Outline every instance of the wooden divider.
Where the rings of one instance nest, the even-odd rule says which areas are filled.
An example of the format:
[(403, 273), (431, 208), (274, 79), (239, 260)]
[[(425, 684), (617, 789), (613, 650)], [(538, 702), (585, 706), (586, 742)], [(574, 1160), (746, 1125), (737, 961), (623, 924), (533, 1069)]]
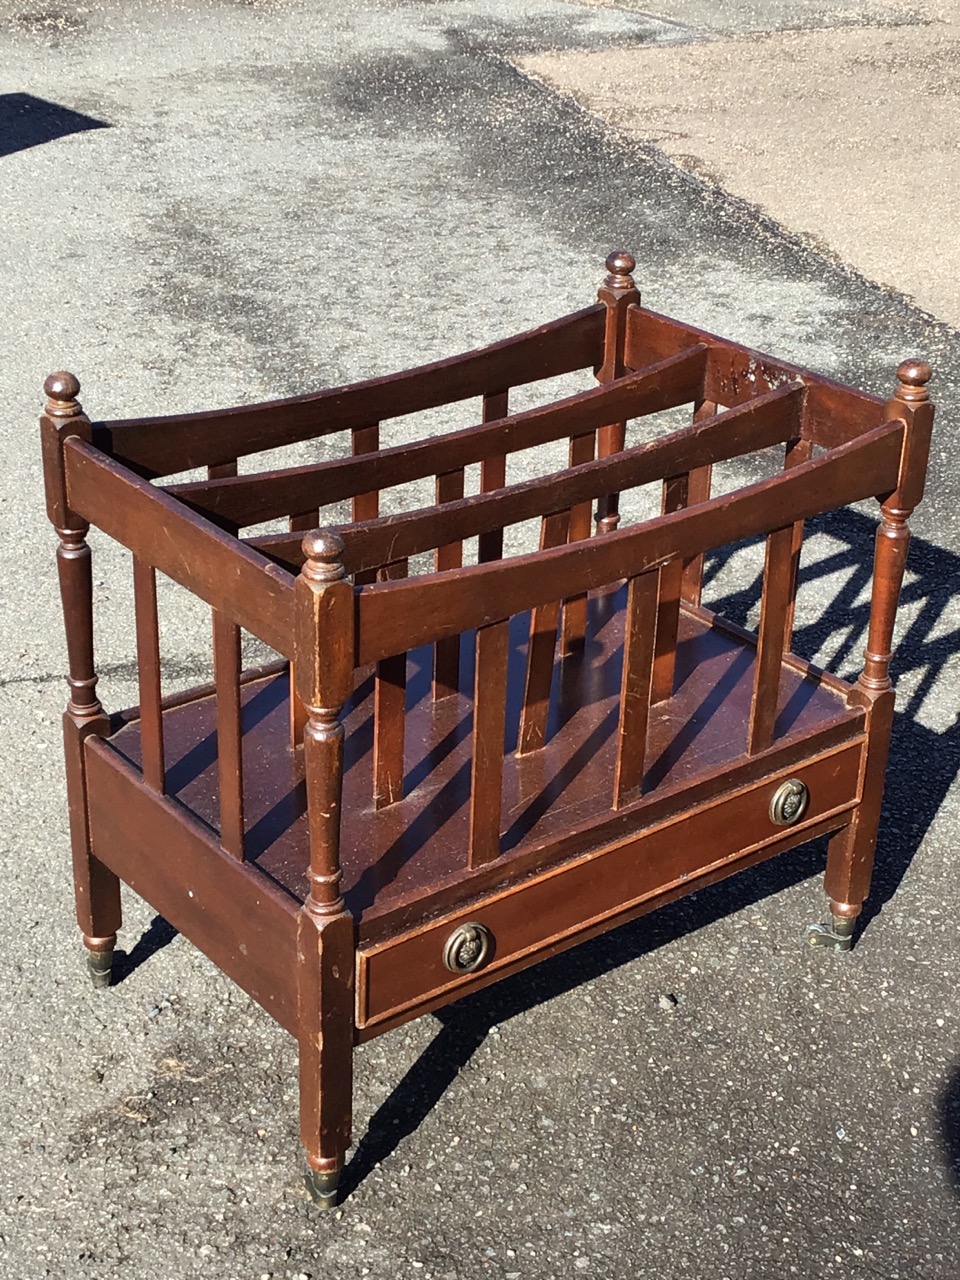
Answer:
[[(798, 430), (804, 390), (789, 384), (741, 407), (694, 423), (671, 434), (627, 449), (616, 456), (587, 463), (574, 469), (511, 485), (495, 492), (473, 495), (440, 508), (433, 506), (336, 530), (345, 542), (347, 563), (352, 571), (368, 569), (401, 556), (411, 556), (443, 544), (472, 537), (499, 536), (504, 527), (580, 504), (611, 489), (628, 489), (688, 470), (692, 477), (709, 468), (710, 464), (789, 440)], [(246, 544), (298, 569), (304, 559), (300, 539), (284, 534), (254, 536)]]
[(700, 393), (707, 348), (695, 347), (622, 379), (513, 416), (468, 427), (445, 435), (368, 454), (236, 478), (170, 485), (169, 494), (239, 526), (247, 526), (355, 496), (372, 488), (385, 489), (561, 439), (589, 436), (612, 417), (635, 417), (695, 400)]
[(155, 792), (163, 794), (165, 790), (165, 762), (161, 700), (162, 696), (156, 580), (155, 569), (135, 554), (133, 558), (133, 575), (142, 761), (141, 766), (145, 783)]
[[(376, 664), (374, 686), (373, 798), (375, 808), (380, 809), (402, 798), (403, 790), (406, 707), (406, 678), (407, 652), (384, 657)], [(380, 581), (398, 580), (407, 576), (408, 564), (405, 559), (383, 567), (377, 576)]]
[(359, 628), (356, 659), (359, 666), (402, 648), (407, 649), (504, 618), (556, 598), (557, 585), (575, 595), (622, 580), (625, 564), (639, 574), (677, 558), (689, 558), (705, 550), (756, 535), (860, 499), (889, 492), (898, 480), (903, 427), (899, 421), (885, 423), (857, 440), (776, 476), (740, 490), (733, 501), (725, 495), (677, 512), (576, 545), (520, 556), (498, 564), (478, 565), (420, 579), (363, 588), (358, 593)]
[(509, 619), (477, 628), (474, 693), (468, 860), (469, 868), (476, 868), (499, 857), (506, 706), (506, 683), (509, 648)]
[[(452, 636), (434, 645), (434, 665), (432, 685), (432, 697), (436, 700), (455, 695), (459, 688), (460, 636)], [(464, 495), (465, 473), (462, 467), (436, 476), (436, 502), (438, 506), (461, 499)], [(460, 540), (435, 548), (435, 567), (437, 572), (461, 567), (463, 562), (463, 544)]]
[(220, 831), (220, 843), (225, 852), (241, 861), (244, 857), (244, 808), (242, 730), (242, 712), (240, 692), (241, 660), (241, 629), (218, 611), (213, 611), (214, 676), (216, 689), (216, 720)]
[[(481, 463), (480, 489), (482, 493), (489, 493), (502, 488), (506, 485), (506, 453), (500, 453), (484, 458)], [(509, 389), (498, 392), (488, 392), (484, 394), (482, 404), (482, 420), (484, 424), (506, 418), (509, 411)], [(480, 534), (478, 546), (478, 561), (483, 563), (501, 559), (503, 554), (503, 528), (488, 531)]]
[[(517, 755), (521, 756), (543, 747), (545, 740), (561, 601), (555, 600), (531, 609), (531, 616), (524, 688), (518, 735)], [(569, 511), (542, 518), (540, 549), (565, 545), (568, 537)]]
[(657, 622), (658, 576), (656, 570), (629, 579), (624, 630), (624, 644), (613, 802), (614, 808), (620, 808), (630, 799), (636, 799), (642, 786), (650, 705), (652, 700), (654, 663), (654, 641)]

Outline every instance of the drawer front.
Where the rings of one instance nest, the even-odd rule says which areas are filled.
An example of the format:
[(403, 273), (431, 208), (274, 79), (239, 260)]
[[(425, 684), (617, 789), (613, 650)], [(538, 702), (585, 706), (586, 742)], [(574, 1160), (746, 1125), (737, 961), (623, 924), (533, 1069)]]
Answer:
[[(649, 900), (696, 884), (758, 851), (774, 854), (799, 843), (833, 817), (841, 827), (859, 799), (863, 739), (731, 793), (638, 834), (489, 895), (467, 908), (387, 941), (358, 955), (358, 1027), (392, 1020), (407, 1010), (412, 1017), (418, 1006), (456, 998), (504, 970), (516, 968), (563, 947), (609, 918), (611, 925)], [(808, 790), (807, 808), (791, 826), (775, 823), (770, 808), (783, 783), (798, 779)], [(465, 973), (452, 972), (445, 961), (456, 960), (456, 929), (475, 923), (483, 930), (466, 935), (461, 960), (475, 955), (483, 944), (482, 966)]]

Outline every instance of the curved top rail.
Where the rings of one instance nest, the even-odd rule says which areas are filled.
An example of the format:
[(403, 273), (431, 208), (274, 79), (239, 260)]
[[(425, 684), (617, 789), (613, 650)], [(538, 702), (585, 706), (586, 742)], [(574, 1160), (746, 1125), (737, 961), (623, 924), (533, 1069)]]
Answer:
[(763, 534), (863, 498), (891, 492), (898, 482), (904, 424), (897, 420), (881, 425), (857, 440), (758, 484), (635, 526), (559, 548), (535, 552), (507, 560), (358, 588), (357, 664), (361, 665), (490, 623), (554, 600), (571, 597), (648, 571), (677, 558), (687, 558), (740, 539)]
[(95, 423), (92, 438), (97, 447), (153, 478), (197, 467), (219, 465), (239, 457), (422, 410), (599, 364), (602, 359), (605, 307), (593, 306), (500, 342), (413, 369), (307, 395), (248, 406), (187, 414)]

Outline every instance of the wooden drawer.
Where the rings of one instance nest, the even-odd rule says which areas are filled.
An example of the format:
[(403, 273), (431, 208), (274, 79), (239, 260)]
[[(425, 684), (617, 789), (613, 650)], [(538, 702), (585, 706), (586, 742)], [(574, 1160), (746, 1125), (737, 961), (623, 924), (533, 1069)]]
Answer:
[[(515, 885), (490, 894), (467, 908), (358, 953), (357, 1011), (359, 1028), (385, 1023), (422, 1005), (445, 1003), (511, 969), (520, 968), (592, 934), (737, 869), (844, 824), (859, 799), (863, 741), (859, 740), (718, 798), (617, 844), (609, 845)], [(490, 934), (490, 954), (483, 967), (466, 974), (453, 974), (444, 964), (444, 947), (453, 930), (465, 923), (480, 923)], [(776, 825), (769, 814), (772, 799), (780, 784), (796, 777), (808, 787), (809, 803), (800, 820), (791, 826)]]

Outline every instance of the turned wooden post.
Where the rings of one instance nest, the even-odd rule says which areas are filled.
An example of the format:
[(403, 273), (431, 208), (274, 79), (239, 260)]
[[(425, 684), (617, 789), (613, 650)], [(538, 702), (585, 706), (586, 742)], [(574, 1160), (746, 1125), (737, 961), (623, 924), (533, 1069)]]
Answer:
[[(634, 257), (624, 250), (609, 254), (605, 264), (608, 272), (598, 291), (598, 301), (606, 307), (604, 347), (604, 360), (596, 374), (597, 382), (608, 383), (626, 374), (624, 358), (628, 310), (631, 305), (639, 305), (641, 298), (632, 275), (636, 265)], [(605, 457), (622, 450), (625, 442), (625, 422), (602, 426), (598, 439), (598, 457)], [(602, 533), (612, 531), (619, 524), (619, 493), (600, 497), (597, 508), (597, 530)]]
[(307, 1187), (324, 1208), (335, 1204), (337, 1186), (351, 1134), (354, 957), (354, 924), (341, 895), (340, 832), (344, 734), (339, 713), (352, 692), (354, 649), (354, 590), (342, 565), (343, 542), (334, 532), (319, 530), (307, 534), (302, 541), (305, 561), (296, 585), (295, 671), (299, 696), (305, 707), (304, 756), (310, 840), (309, 890), (298, 921), (298, 966), (301, 1136), (307, 1159)]
[(106, 735), (110, 726), (96, 692), (97, 678), (94, 659), (91, 551), (86, 541), (89, 523), (70, 509), (67, 498), (63, 452), (64, 442), (73, 436), (89, 442), (92, 428), (78, 400), (80, 383), (69, 371), (51, 374), (43, 384), (47, 401), (40, 421), (47, 513), (58, 535), (57, 566), (67, 645), (69, 698), (64, 717), (66, 769), (77, 917), (88, 955), (88, 966), (95, 986), (109, 985), (117, 931), (121, 922), (119, 880), (92, 855), (87, 815), (84, 740), (92, 734)]
[[(897, 490), (881, 502), (881, 520), (876, 542), (871, 610), (864, 665), (850, 700), (866, 709), (868, 736), (862, 800), (850, 825), (830, 840), (825, 882), (833, 923), (833, 933), (849, 948), (855, 920), (869, 891), (894, 711), (894, 692), (889, 672), (895, 620), (909, 542), (908, 518), (923, 495), (934, 410), (926, 389), (932, 373), (929, 365), (919, 360), (907, 360), (897, 368), (898, 386), (886, 406), (888, 420), (899, 419), (906, 424)], [(812, 930), (811, 941), (818, 941)]]

